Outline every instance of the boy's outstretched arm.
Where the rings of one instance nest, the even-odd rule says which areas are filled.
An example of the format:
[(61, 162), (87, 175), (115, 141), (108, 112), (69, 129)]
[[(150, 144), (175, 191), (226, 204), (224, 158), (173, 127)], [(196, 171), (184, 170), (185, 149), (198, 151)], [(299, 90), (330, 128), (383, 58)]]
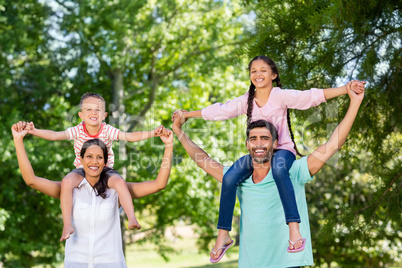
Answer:
[(147, 139), (153, 137), (161, 136), (162, 131), (163, 133), (164, 128), (163, 126), (159, 126), (153, 130), (149, 131), (128, 132), (123, 132), (121, 131), (119, 135), (119, 140), (129, 141), (131, 142), (135, 142)]
[(167, 185), (170, 174), (172, 164), (173, 152), (173, 131), (163, 128), (160, 134), (160, 139), (164, 142), (165, 146), (164, 154), (162, 160), (159, 172), (155, 180), (148, 181), (137, 183), (126, 182), (128, 187), (132, 198), (138, 198), (146, 196), (160, 191), (164, 189)]
[(42, 129), (36, 129), (33, 122), (28, 122), (26, 128), (28, 130), (28, 134), (30, 134), (44, 139), (53, 141), (62, 140), (67, 140), (68, 138), (67, 139), (68, 136), (66, 131), (54, 131)]
[(313, 153), (308, 156), (307, 161), (309, 169), (311, 175), (315, 175), (324, 165), (344, 144), (353, 124), (364, 96), (364, 93), (357, 94), (348, 88), (348, 94), (350, 98), (350, 103), (349, 108), (344, 118), (334, 131), (330, 138), (328, 142), (318, 147)]
[(48, 180), (44, 178), (38, 177), (36, 176), (26, 153), (24, 145), (23, 140), (28, 131), (25, 129), (21, 129), (22, 122), (18, 122), (20, 123), (14, 124), (11, 128), (17, 156), (19, 167), (23, 178), (26, 184), (32, 188), (37, 190), (49, 196), (56, 198), (60, 198), (61, 182)]

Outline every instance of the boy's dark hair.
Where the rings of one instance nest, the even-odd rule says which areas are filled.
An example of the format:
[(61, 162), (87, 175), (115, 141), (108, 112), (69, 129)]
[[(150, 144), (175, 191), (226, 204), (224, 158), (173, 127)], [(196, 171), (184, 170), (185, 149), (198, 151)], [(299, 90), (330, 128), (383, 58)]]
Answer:
[(263, 127), (267, 128), (270, 132), (271, 133), (273, 142), (278, 139), (278, 134), (276, 129), (274, 125), (271, 123), (265, 120), (259, 120), (252, 122), (248, 125), (246, 133), (247, 137), (247, 141), (249, 139), (249, 135), (251, 130), (255, 128), (262, 127)]
[[(109, 176), (107, 175), (106, 172), (112, 168), (105, 166), (102, 171), (100, 175), (100, 179), (99, 180), (94, 186), (94, 190), (96, 190), (96, 194), (100, 196), (105, 199), (106, 197), (106, 191), (108, 183)], [(98, 139), (93, 139), (86, 141), (82, 146), (80, 154), (81, 158), (84, 158), (85, 153), (88, 148), (93, 145), (95, 145), (99, 146), (102, 150), (105, 163), (106, 166), (106, 164), (108, 160), (108, 153), (106, 145), (100, 140)]]
[(86, 93), (82, 95), (82, 96), (79, 104), (81, 108), (83, 101), (87, 98), (92, 97), (102, 100), (106, 105), (106, 103), (104, 99), (100, 94), (89, 92)]

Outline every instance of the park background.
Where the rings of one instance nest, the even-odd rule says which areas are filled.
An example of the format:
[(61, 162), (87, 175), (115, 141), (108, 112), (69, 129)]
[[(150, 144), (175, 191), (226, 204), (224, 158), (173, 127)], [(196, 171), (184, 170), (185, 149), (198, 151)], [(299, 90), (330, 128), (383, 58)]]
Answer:
[[(59, 201), (43, 195), (25, 185), (19, 172), (10, 130), (11, 125), (20, 120), (33, 121), (38, 128), (60, 131), (79, 123), (78, 105), (81, 95), (86, 92), (101, 93), (105, 99), (108, 115), (106, 122), (125, 131), (140, 131), (153, 129), (161, 124), (169, 128), (172, 112), (177, 109), (198, 110), (216, 102), (225, 102), (245, 93), (249, 86), (247, 64), (256, 55), (267, 55), (276, 62), (284, 89), (328, 88), (343, 85), (352, 78), (367, 81), (365, 98), (345, 146), (306, 187), (314, 252), (315, 267), (401, 267), (402, 246), (401, 215), (402, 158), (401, 151), (401, 92), (401, 1), (395, 0), (214, 0), (210, 1), (158, 0), (81, 0), (0, 0), (0, 159), (0, 267), (58, 267), (63, 259), (64, 244), (59, 242), (62, 226)], [(166, 190), (133, 202), (143, 228), (140, 233), (124, 230), (128, 267), (151, 267), (140, 263), (139, 259), (150, 256), (146, 262), (154, 267), (205, 267), (208, 263), (208, 253), (217, 234), (216, 227), (221, 186), (192, 162), (176, 139), (172, 172)], [(184, 128), (188, 135), (217, 161), (229, 165), (245, 153), (245, 116), (226, 121), (214, 122), (191, 118)], [(317, 107), (304, 111), (291, 111), (291, 122), (299, 150), (306, 155), (327, 139), (346, 112), (349, 102), (347, 96), (341, 96)], [(144, 181), (156, 178), (163, 151), (163, 144), (157, 137), (136, 143), (115, 142), (116, 168), (129, 181)], [(73, 144), (68, 141), (47, 141), (28, 135), (25, 144), (36, 175), (60, 181), (73, 167)], [(237, 267), (237, 247), (225, 256), (226, 262), (214, 267)], [(191, 242), (179, 231), (192, 226)], [(235, 235), (239, 212), (238, 206), (235, 213)]]

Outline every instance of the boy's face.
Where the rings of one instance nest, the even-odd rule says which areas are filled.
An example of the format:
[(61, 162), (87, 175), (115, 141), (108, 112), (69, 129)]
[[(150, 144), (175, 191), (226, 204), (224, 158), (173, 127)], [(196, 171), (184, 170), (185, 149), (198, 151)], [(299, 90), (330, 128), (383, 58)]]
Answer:
[(81, 110), (78, 114), (80, 118), (84, 121), (86, 125), (91, 126), (100, 126), (104, 119), (106, 118), (107, 114), (105, 111), (105, 103), (101, 100), (97, 98), (91, 97), (84, 99), (81, 106)]

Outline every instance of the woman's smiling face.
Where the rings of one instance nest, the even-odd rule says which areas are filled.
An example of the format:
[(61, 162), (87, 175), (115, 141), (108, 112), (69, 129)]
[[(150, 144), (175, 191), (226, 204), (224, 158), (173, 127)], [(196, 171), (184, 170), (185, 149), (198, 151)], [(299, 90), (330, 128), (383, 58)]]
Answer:
[(100, 146), (96, 145), (91, 145), (91, 146), (87, 148), (84, 155), (82, 159), (82, 164), (87, 178), (90, 177), (94, 178), (95, 177), (99, 177), (106, 163), (105, 162), (104, 153)]

